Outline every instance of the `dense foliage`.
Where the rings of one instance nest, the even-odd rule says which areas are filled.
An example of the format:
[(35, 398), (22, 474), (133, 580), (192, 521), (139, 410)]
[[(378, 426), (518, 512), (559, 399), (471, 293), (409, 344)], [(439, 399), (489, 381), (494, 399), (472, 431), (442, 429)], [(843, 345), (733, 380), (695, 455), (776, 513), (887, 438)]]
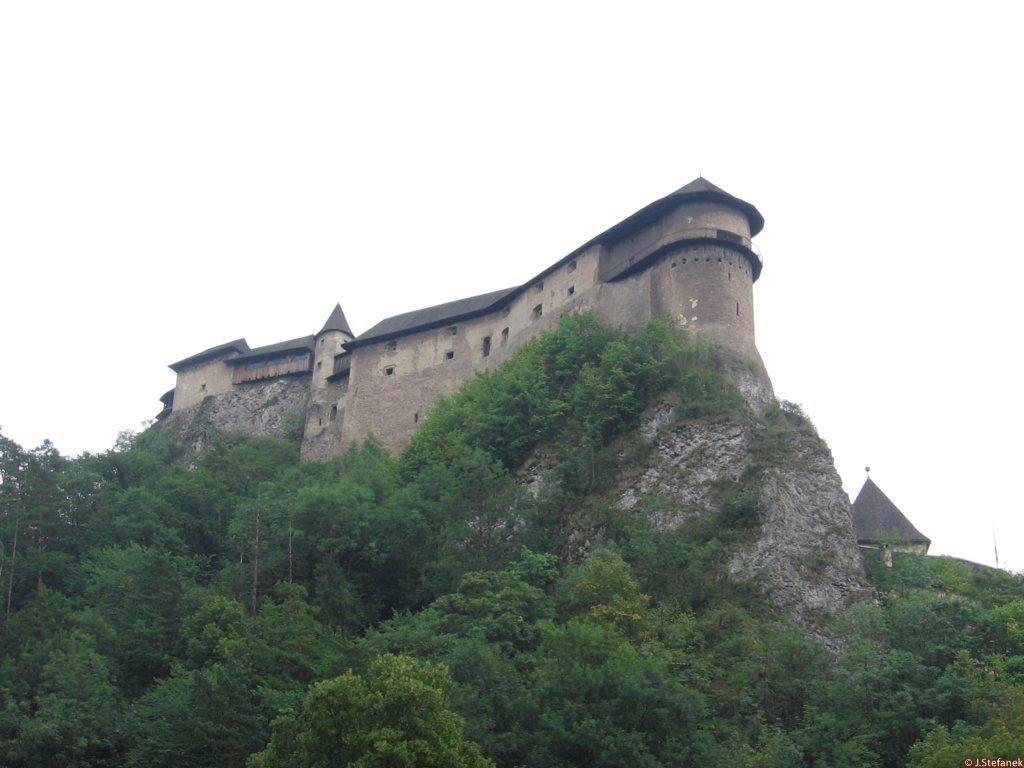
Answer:
[[(791, 408), (755, 418), (718, 371), (711, 351), (656, 322), (627, 338), (583, 314), (527, 345), (499, 371), (480, 376), (435, 409), (402, 457), (393, 458), (372, 441), (329, 463), (301, 463), (294, 445), (272, 440), (217, 440), (189, 465), (157, 429), (125, 438), (108, 453), (65, 459), (50, 444), (28, 451), (0, 435), (0, 764), (13, 767), (200, 766), (593, 766), (948, 766), (971, 756), (1024, 756), (1024, 585), (1019, 578), (941, 558), (898, 557), (893, 568), (867, 563), (881, 600), (853, 610), (831, 629), (844, 650), (835, 656), (765, 604), (751, 586), (733, 581), (724, 573), (728, 550), (757, 529), (759, 501), (756, 473), (721, 491), (720, 512), (665, 533), (651, 522), (663, 502), (653, 496), (626, 513), (612, 502), (617, 473), (643, 458), (644, 445), (631, 429), (653, 397), (675, 402), (678, 419), (742, 419), (760, 434), (756, 459), (762, 467), (781, 457), (791, 431), (809, 427)], [(523, 462), (547, 478), (537, 493), (528, 491)]]

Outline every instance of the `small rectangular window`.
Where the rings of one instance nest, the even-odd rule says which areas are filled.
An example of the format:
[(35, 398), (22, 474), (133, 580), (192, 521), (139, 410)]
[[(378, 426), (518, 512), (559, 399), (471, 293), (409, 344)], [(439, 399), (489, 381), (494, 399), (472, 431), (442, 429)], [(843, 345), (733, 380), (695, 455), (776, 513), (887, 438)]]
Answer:
[(533, 320), (541, 319), (543, 311), (542, 304), (538, 304), (533, 308), (531, 316)]
[(569, 286), (567, 293), (568, 296), (573, 296), (575, 292), (575, 287), (573, 286)]
[(330, 421), (334, 421), (336, 420), (338, 408), (336, 404), (331, 406), (330, 415)]
[(445, 359), (448, 360), (452, 360), (454, 357), (454, 351), (450, 350), (449, 350), (445, 352)]
[(491, 347), (491, 336), (487, 336), (483, 338), (482, 349), (482, 357), (488, 357), (490, 353)]
[(507, 343), (509, 336), (509, 328), (505, 327), (501, 332), (501, 344), (504, 345)]
[(395, 371), (395, 366), (388, 366), (384, 368), (384, 375), (386, 376), (390, 376), (394, 375)]
[(318, 361), (316, 364), (316, 368), (317, 370), (321, 370), (322, 366), (322, 361)]

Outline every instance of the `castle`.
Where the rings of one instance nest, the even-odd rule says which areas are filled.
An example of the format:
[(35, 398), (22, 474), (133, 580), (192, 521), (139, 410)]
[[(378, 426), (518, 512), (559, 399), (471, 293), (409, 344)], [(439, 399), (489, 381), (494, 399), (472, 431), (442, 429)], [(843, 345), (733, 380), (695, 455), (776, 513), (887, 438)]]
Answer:
[(605, 323), (629, 332), (658, 316), (704, 334), (718, 346), (735, 382), (753, 403), (771, 399), (771, 386), (755, 344), (753, 285), (761, 273), (762, 260), (752, 240), (765, 225), (757, 208), (700, 178), (652, 203), (588, 241), (522, 285), (386, 318), (358, 336), (353, 333), (339, 304), (316, 334), (253, 349), (242, 339), (221, 344), (170, 365), (177, 376), (175, 388), (164, 395), (160, 420), (187, 420), (202, 411), (217, 429), (248, 434), (278, 434), (302, 421), (302, 454), (309, 458), (328, 458), (373, 435), (393, 452), (403, 448), (440, 395), (453, 393), (477, 371), (498, 367), (526, 341), (556, 324), (564, 313), (591, 310)]
[[(555, 325), (564, 313), (591, 310), (605, 323), (628, 332), (658, 316), (700, 333), (715, 343), (727, 374), (753, 406), (760, 407), (773, 399), (771, 384), (755, 344), (753, 285), (761, 273), (762, 259), (751, 239), (763, 229), (764, 219), (753, 205), (733, 196), (700, 177), (637, 212), (577, 248), (522, 285), (389, 317), (356, 337), (338, 304), (316, 334), (251, 349), (244, 338), (221, 344), (170, 365), (177, 376), (175, 388), (161, 396), (164, 407), (157, 419), (187, 434), (189, 426), (199, 421), (221, 432), (287, 437), (300, 430), (303, 457), (324, 460), (373, 435), (394, 453), (404, 447), (439, 396), (454, 393), (478, 371), (497, 368), (525, 342)], [(929, 542), (869, 479), (851, 509), (858, 544), (865, 548), (902, 549), (926, 554)]]

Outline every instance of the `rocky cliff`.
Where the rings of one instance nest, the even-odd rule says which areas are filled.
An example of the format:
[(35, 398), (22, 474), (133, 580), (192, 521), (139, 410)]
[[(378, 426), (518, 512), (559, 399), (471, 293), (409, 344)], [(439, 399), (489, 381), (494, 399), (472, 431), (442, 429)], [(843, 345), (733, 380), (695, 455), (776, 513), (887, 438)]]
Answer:
[(227, 393), (206, 397), (199, 405), (172, 413), (156, 427), (192, 453), (199, 452), (212, 434), (255, 436), (267, 436), (296, 441), (301, 437), (304, 423), (304, 416), (309, 398), (309, 382), (307, 376), (296, 376), (237, 386)]
[(624, 479), (618, 503), (629, 509), (654, 493), (660, 496), (656, 522), (663, 529), (675, 528), (694, 516), (716, 513), (723, 501), (723, 490), (745, 481), (759, 492), (758, 524), (751, 535), (731, 556), (728, 571), (735, 577), (753, 580), (776, 606), (792, 614), (800, 623), (812, 628), (856, 602), (871, 598), (852, 527), (850, 506), (829, 451), (810, 426), (778, 433), (762, 422), (742, 423), (730, 420), (689, 422), (675, 420), (672, 403), (662, 403), (650, 410), (641, 427), (641, 438), (651, 443), (645, 459)]

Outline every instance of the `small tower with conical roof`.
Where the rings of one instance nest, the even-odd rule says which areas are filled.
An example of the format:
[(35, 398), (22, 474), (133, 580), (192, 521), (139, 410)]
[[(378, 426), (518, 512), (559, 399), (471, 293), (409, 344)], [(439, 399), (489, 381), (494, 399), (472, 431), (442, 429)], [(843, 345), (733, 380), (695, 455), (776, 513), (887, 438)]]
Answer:
[(342, 345), (355, 338), (339, 302), (330, 314), (321, 330), (316, 334), (315, 341), (316, 348), (314, 358), (314, 368), (312, 382), (312, 387), (314, 391), (325, 388), (330, 377), (337, 372), (343, 361), (343, 357), (346, 353)]
[(334, 308), (321, 329), (315, 336), (315, 347), (310, 399), (306, 414), (302, 454), (307, 458), (325, 458), (339, 452), (339, 441), (344, 414), (345, 399), (348, 387), (349, 354), (342, 345), (355, 338), (339, 302)]
[(926, 554), (930, 545), (930, 539), (920, 532), (868, 475), (863, 486), (852, 505), (852, 519), (854, 532), (858, 543), (863, 548), (883, 550), (886, 564), (892, 566), (891, 552), (896, 551)]

